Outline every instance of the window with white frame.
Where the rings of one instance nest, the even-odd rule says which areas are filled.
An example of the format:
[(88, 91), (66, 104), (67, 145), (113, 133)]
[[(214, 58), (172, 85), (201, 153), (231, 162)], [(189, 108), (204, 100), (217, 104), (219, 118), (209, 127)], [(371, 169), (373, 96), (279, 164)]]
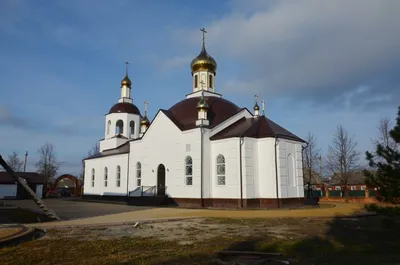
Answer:
[(361, 186), (361, 190), (366, 190), (366, 186)]
[(185, 159), (185, 179), (186, 185), (193, 185), (193, 162), (191, 157), (189, 156), (188, 155)]
[(108, 181), (108, 170), (106, 166), (104, 169), (104, 187), (107, 187)]
[(336, 185), (335, 190), (340, 191), (341, 189), (341, 187), (340, 186), (337, 186)]
[(354, 191), (356, 190), (356, 186), (351, 186), (351, 190)]
[(91, 175), (92, 184), (91, 182), (92, 186), (93, 188), (95, 184), (95, 170), (93, 167), (92, 172), (92, 177)]
[(138, 162), (136, 164), (136, 173), (137, 187), (140, 187), (141, 185), (141, 164), (142, 163)]
[(217, 162), (216, 165), (217, 175), (218, 185), (224, 185), (226, 184), (225, 167), (225, 159), (223, 155), (218, 155), (216, 161)]
[(117, 174), (116, 178), (117, 184), (116, 182), (117, 187), (120, 187), (121, 183), (121, 168), (118, 164), (117, 169)]

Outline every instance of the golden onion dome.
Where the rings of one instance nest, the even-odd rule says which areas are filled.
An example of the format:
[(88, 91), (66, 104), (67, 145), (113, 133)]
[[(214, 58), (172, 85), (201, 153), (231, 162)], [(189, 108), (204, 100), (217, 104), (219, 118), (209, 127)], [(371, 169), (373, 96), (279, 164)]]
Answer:
[(217, 64), (214, 58), (213, 58), (207, 53), (205, 48), (205, 44), (203, 43), (202, 49), (200, 53), (197, 57), (192, 60), (191, 64), (191, 68), (192, 74), (197, 71), (204, 70), (206, 70), (212, 72), (216, 75)]
[(255, 108), (253, 109), (258, 111), (260, 108), (257, 102), (256, 102), (254, 107)]
[(121, 82), (121, 86), (126, 86), (130, 88), (132, 83), (127, 74), (126, 75)]
[(150, 122), (147, 117), (146, 114), (142, 119), (141, 121), (141, 125), (149, 126)]

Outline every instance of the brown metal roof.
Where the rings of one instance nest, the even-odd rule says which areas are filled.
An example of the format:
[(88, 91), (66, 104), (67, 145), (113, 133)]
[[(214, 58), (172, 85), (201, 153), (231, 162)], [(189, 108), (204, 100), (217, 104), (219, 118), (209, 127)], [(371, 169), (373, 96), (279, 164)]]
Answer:
[[(15, 174), (17, 177), (21, 177), (25, 179), (26, 179), (28, 184), (45, 184), (45, 177), (35, 172), (15, 172)], [(0, 172), (0, 184), (15, 184), (15, 182), (13, 178), (6, 172)]]
[(261, 116), (257, 118), (243, 118), (221, 131), (210, 138), (210, 140), (216, 140), (244, 136), (242, 137), (259, 138), (276, 137), (302, 142), (306, 142), (282, 127), (278, 125), (264, 116)]
[(140, 115), (140, 111), (135, 105), (130, 103), (122, 102), (123, 103), (118, 103), (111, 107), (111, 108), (108, 114), (115, 113), (128, 113)]
[[(129, 153), (130, 149), (129, 141), (128, 141), (125, 143), (120, 145), (115, 148), (104, 150), (103, 151), (96, 154), (83, 159), (83, 161), (92, 159), (104, 157), (114, 155), (125, 154)], [(142, 138), (137, 138), (140, 139)]]
[[(191, 129), (196, 128), (196, 121), (198, 117), (198, 114), (196, 106), (199, 100), (199, 97), (184, 99), (173, 106), (167, 111), (162, 112), (169, 117), (181, 130), (187, 130)], [(237, 113), (242, 110), (238, 106), (231, 102), (222, 98), (216, 97), (203, 97), (209, 106), (207, 115), (210, 122), (209, 128), (211, 128), (219, 124)]]

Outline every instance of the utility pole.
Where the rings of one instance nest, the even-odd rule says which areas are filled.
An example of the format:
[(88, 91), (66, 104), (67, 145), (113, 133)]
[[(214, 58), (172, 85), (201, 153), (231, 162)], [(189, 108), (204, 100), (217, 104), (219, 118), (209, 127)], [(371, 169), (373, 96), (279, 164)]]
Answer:
[(28, 151), (26, 151), (25, 156), (24, 163), (24, 167), (23, 172), (27, 171), (26, 170), (26, 166), (27, 162)]

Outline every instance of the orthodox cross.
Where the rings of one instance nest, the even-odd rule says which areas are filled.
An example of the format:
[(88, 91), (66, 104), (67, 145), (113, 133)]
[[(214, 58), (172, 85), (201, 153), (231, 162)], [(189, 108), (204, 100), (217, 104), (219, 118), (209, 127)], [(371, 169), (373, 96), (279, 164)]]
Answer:
[(128, 68), (129, 62), (127, 61), (125, 62), (126, 66), (126, 75), (128, 75)]
[(201, 80), (200, 82), (202, 90), (204, 90), (205, 83), (204, 80)]
[(257, 104), (258, 100), (258, 95), (253, 96), (255, 97), (255, 101)]
[(146, 101), (144, 101), (144, 107), (145, 117), (147, 114), (147, 108), (148, 102)]
[(202, 31), (203, 35), (203, 45), (205, 42), (205, 33), (206, 33), (208, 32), (204, 29), (206, 28), (201, 28), (200, 31)]
[(263, 100), (261, 101), (262, 105), (262, 115), (266, 114), (265, 113), (265, 100)]

